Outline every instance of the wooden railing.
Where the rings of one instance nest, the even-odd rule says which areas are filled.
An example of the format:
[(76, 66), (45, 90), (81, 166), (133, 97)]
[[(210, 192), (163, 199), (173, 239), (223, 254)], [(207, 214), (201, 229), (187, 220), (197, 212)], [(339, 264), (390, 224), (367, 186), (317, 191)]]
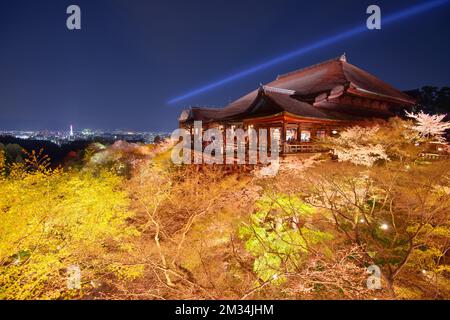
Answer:
[[(285, 143), (279, 146), (281, 153), (307, 153), (325, 151), (320, 147), (313, 143), (312, 143), (289, 144)], [(240, 147), (245, 148), (246, 152), (247, 152), (249, 146), (244, 144), (243, 143)], [(235, 152), (238, 148), (238, 145), (234, 144), (232, 148)], [(268, 150), (270, 151), (274, 151), (269, 145)], [(263, 152), (267, 150), (263, 146), (262, 150)], [(259, 147), (258, 150), (259, 152)]]
[(429, 160), (441, 160), (448, 159), (450, 158), (448, 154), (444, 154), (430, 153), (421, 153), (420, 156), (421, 158)]
[(283, 145), (284, 153), (288, 154), (293, 153), (305, 153), (318, 152), (323, 151), (323, 149), (316, 145), (311, 143), (305, 143), (301, 144), (287, 144)]
[[(288, 154), (302, 153), (306, 153), (323, 152), (324, 150), (323, 148), (314, 143), (306, 143), (290, 144), (284, 143), (279, 146), (281, 153)], [(237, 152), (239, 145), (236, 143), (232, 144), (228, 144), (222, 148), (220, 154), (223, 158), (225, 155), (227, 148), (233, 149), (233, 153)], [(270, 153), (276, 151), (269, 146), (267, 150), (263, 146), (261, 150), (258, 147), (257, 151), (268, 152)], [(244, 143), (239, 146), (244, 149), (246, 157), (248, 157), (248, 151), (249, 145)], [(202, 155), (196, 155), (201, 156)]]

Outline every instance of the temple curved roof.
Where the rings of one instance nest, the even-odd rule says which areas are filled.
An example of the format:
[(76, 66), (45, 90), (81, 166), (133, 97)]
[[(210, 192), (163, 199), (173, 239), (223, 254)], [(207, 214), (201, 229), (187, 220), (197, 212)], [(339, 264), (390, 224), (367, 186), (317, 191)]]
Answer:
[(333, 59), (279, 76), (273, 81), (255, 90), (231, 103), (223, 108), (205, 108), (201, 107), (191, 108), (188, 117), (181, 121), (196, 120), (209, 121), (229, 119), (247, 113), (260, 95), (262, 91), (286, 111), (299, 116), (310, 117), (322, 119), (335, 119), (340, 117), (328, 111), (322, 110), (313, 105), (315, 99), (321, 95), (325, 96), (347, 92), (352, 95), (370, 98), (388, 102), (395, 105), (415, 105), (415, 100), (399, 90), (369, 73), (347, 62), (345, 55), (338, 58)]

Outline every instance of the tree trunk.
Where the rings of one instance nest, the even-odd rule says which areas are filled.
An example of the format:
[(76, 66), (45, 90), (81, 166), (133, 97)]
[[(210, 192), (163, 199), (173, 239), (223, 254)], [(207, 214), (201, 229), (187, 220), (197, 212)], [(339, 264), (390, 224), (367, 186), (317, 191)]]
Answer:
[(385, 276), (383, 277), (386, 284), (387, 289), (391, 298), (391, 299), (396, 300), (397, 298), (394, 288), (394, 279), (393, 279), (389, 276)]

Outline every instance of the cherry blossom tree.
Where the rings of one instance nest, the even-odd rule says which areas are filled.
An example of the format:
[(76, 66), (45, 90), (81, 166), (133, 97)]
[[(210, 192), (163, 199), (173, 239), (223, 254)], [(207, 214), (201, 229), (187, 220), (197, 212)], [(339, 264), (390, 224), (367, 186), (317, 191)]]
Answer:
[(378, 143), (374, 143), (372, 137), (379, 131), (379, 127), (377, 126), (365, 128), (366, 127), (354, 126), (356, 127), (349, 128), (342, 132), (340, 136), (336, 138), (331, 138), (329, 142), (333, 153), (338, 159), (338, 161), (348, 161), (355, 164), (370, 167), (378, 160), (390, 160), (383, 145)]
[(434, 140), (438, 142), (445, 142), (443, 136), (446, 130), (450, 129), (450, 122), (443, 121), (447, 114), (442, 114), (430, 115), (425, 113), (421, 111), (417, 114), (406, 112), (407, 117), (411, 118), (416, 120), (416, 123), (410, 128), (418, 132), (421, 138), (430, 139)]

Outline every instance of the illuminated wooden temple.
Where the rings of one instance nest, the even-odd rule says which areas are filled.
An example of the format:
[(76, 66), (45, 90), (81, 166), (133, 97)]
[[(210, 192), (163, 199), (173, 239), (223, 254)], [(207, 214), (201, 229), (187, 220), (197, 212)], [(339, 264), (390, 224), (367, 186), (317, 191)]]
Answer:
[(223, 130), (227, 128), (241, 128), (245, 130), (249, 128), (273, 130), (278, 133), (283, 154), (316, 151), (315, 142), (327, 136), (336, 134), (345, 127), (356, 125), (369, 125), (380, 119), (385, 119), (401, 113), (415, 104), (414, 99), (365, 71), (349, 63), (344, 55), (340, 57), (280, 76), (274, 81), (260, 87), (223, 108), (193, 107), (183, 111), (179, 119), (180, 128), (185, 128), (192, 131), (194, 121), (202, 121), (203, 129), (216, 128)]

